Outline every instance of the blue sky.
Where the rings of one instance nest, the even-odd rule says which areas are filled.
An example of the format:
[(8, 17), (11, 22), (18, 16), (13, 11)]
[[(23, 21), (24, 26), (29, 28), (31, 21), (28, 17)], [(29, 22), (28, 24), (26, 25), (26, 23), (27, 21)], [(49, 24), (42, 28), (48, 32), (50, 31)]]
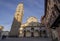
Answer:
[(42, 15), (43, 17), (44, 13), (44, 0), (0, 0), (0, 25), (4, 26), (4, 30), (6, 31), (7, 29), (8, 31), (12, 28), (11, 27), (13, 20), (14, 15), (16, 10), (17, 5), (21, 2), (23, 1), (24, 6), (24, 10), (23, 23), (25, 23), (28, 17), (33, 16), (34, 16), (38, 19), (39, 23)]

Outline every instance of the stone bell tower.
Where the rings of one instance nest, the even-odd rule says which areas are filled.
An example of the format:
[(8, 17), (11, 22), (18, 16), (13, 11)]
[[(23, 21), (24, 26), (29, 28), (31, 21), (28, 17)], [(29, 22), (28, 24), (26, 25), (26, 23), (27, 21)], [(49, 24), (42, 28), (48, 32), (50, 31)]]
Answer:
[(19, 35), (19, 28), (20, 28), (23, 16), (23, 11), (24, 11), (23, 7), (23, 3), (19, 3), (21, 4), (18, 4), (14, 17), (14, 18), (11, 28), (9, 35), (9, 36), (14, 37), (20, 36)]

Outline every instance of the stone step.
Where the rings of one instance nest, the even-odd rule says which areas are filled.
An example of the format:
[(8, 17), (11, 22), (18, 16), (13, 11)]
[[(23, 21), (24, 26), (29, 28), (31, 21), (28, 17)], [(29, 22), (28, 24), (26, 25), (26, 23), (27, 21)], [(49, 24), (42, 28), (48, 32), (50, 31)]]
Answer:
[(7, 38), (3, 39), (0, 39), (0, 41), (51, 41), (51, 39), (49, 38)]

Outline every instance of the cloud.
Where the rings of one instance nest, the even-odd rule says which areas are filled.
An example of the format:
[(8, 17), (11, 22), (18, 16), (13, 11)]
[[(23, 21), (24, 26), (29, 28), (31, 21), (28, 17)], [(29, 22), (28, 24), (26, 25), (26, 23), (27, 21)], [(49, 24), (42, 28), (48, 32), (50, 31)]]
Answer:
[(3, 32), (4, 31), (10, 31), (11, 27), (11, 24), (6, 24), (2, 26), (4, 26)]

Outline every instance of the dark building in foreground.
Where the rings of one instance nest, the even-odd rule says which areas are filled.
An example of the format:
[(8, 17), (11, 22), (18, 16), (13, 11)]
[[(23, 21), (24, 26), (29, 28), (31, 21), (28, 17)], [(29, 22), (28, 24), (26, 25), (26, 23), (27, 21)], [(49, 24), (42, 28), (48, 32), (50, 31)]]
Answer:
[(42, 24), (44, 24), (45, 25), (47, 30), (48, 30), (48, 36), (52, 38), (52, 40), (56, 40), (60, 41), (60, 0), (45, 0), (45, 13), (41, 20)]

